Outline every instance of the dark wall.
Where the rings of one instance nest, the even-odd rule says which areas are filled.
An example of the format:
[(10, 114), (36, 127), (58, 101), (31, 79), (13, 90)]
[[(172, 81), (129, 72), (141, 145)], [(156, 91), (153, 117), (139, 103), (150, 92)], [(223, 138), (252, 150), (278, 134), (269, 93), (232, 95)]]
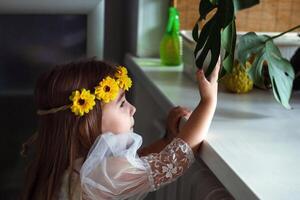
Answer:
[(105, 2), (105, 17), (104, 50), (104, 59), (106, 60), (113, 61), (118, 63), (123, 64), (125, 54), (128, 52), (135, 54), (136, 50), (137, 27), (138, 5), (138, 0), (110, 0)]
[[(34, 106), (32, 93), (10, 94), (3, 93), (4, 90), (0, 90), (0, 102), (2, 106), (0, 121), (1, 127), (0, 148), (2, 155), (0, 160), (1, 164), (0, 183), (0, 199), (17, 199), (17, 195), (21, 188), (24, 176), (24, 172), (25, 164), (24, 159), (19, 156), (21, 145), (35, 130), (36, 124), (35, 106)], [(107, 0), (105, 3), (105, 24), (104, 59), (118, 63), (123, 64), (124, 57), (127, 52), (132, 52), (133, 54), (136, 50), (137, 20), (138, 0)], [(14, 83), (14, 81), (9, 80), (9, 84)], [(49, 45), (44, 45), (44, 47), (49, 47)], [(57, 62), (57, 58), (52, 60)], [(16, 75), (22, 75), (20, 72)], [(131, 99), (128, 93), (128, 99)], [(15, 75), (12, 79), (16, 79)], [(28, 82), (19, 80), (22, 82)]]

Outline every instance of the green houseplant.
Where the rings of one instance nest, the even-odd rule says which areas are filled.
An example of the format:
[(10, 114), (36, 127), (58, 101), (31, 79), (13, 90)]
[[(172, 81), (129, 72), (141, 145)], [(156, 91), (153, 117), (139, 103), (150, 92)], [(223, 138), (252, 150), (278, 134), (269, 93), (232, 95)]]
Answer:
[[(221, 51), (224, 51), (223, 64), (221, 76), (231, 72), (233, 65), (236, 40), (235, 12), (239, 10), (251, 7), (259, 3), (259, 0), (201, 0), (199, 6), (199, 18), (195, 24), (192, 34), (195, 41), (197, 43), (194, 52), (196, 62), (196, 66), (201, 67), (210, 51), (211, 57), (210, 63), (206, 71), (206, 75), (209, 75), (213, 70)], [(290, 109), (289, 100), (291, 95), (294, 76), (294, 71), (289, 61), (283, 58), (277, 46), (273, 44), (273, 39), (279, 37), (285, 33), (296, 29), (300, 27), (300, 25), (273, 37), (265, 35), (258, 36), (253, 32), (247, 33), (241, 37), (237, 51), (238, 51), (238, 59), (243, 65), (251, 57), (255, 57), (252, 66), (248, 72), (255, 85), (260, 85), (264, 83), (263, 63), (267, 61), (268, 67), (269, 78), (272, 85), (273, 94), (276, 100), (284, 106), (285, 108)], [(205, 21), (208, 14), (213, 11), (215, 11), (214, 15), (210, 18), (200, 31), (199, 22)]]

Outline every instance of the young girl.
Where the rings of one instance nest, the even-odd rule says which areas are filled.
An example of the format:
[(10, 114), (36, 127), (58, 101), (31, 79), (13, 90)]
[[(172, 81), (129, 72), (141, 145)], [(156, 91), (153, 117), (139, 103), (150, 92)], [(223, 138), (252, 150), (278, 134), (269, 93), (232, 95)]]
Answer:
[[(135, 107), (128, 102), (125, 97), (125, 93), (133, 85), (125, 67), (116, 67), (100, 61), (90, 60), (58, 66), (38, 79), (34, 97), (37, 105), (38, 123), (37, 133), (24, 146), (35, 144), (34, 158), (29, 166), (22, 199), (26, 200), (41, 199), (76, 199), (125, 199), (129, 198), (138, 199), (144, 198), (148, 192), (156, 190), (164, 185), (173, 181), (184, 173), (194, 160), (194, 155), (208, 130), (216, 107), (217, 99), (217, 80), (220, 65), (219, 61), (209, 80), (204, 77), (203, 71), (198, 70), (197, 75), (201, 100), (187, 121), (177, 135), (171, 130), (169, 136), (140, 151), (140, 157), (136, 154), (142, 143), (142, 137), (133, 132)], [(174, 116), (169, 115), (169, 121), (177, 121), (178, 117), (188, 114), (183, 109), (176, 108)]]

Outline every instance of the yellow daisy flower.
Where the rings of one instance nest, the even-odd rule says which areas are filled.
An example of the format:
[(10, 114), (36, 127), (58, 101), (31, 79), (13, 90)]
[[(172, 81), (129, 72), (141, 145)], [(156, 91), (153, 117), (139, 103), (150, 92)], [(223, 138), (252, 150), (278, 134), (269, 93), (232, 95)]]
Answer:
[(117, 82), (120, 88), (125, 89), (123, 90), (128, 91), (131, 86), (132, 86), (132, 82), (131, 78), (130, 78), (126, 75), (122, 76), (117, 79)]
[(126, 68), (122, 66), (118, 66), (120, 67), (117, 67), (117, 73), (115, 75), (116, 78), (119, 78), (124, 76), (127, 75), (128, 72)]
[(68, 98), (73, 102), (71, 106), (71, 111), (76, 115), (83, 116), (85, 112), (86, 113), (87, 113), (94, 108), (92, 107), (95, 106), (95, 95), (91, 94), (89, 90), (83, 89), (82, 88), (81, 92), (77, 90), (71, 93), (73, 94)]
[(118, 84), (115, 79), (112, 78), (108, 76), (109, 77), (107, 77), (101, 81), (97, 87), (95, 87), (95, 94), (97, 99), (102, 100), (106, 103), (107, 103), (112, 100), (116, 98), (119, 92), (119, 89)]

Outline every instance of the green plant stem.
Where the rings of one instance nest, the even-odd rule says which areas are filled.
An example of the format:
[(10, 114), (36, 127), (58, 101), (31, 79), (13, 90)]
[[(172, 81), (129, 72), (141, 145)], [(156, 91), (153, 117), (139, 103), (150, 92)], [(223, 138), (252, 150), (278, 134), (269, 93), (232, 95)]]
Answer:
[(272, 40), (281, 36), (287, 33), (296, 29), (300, 28), (300, 25), (298, 25), (286, 31), (272, 37), (268, 38), (265, 42), (270, 41), (268, 40)]

